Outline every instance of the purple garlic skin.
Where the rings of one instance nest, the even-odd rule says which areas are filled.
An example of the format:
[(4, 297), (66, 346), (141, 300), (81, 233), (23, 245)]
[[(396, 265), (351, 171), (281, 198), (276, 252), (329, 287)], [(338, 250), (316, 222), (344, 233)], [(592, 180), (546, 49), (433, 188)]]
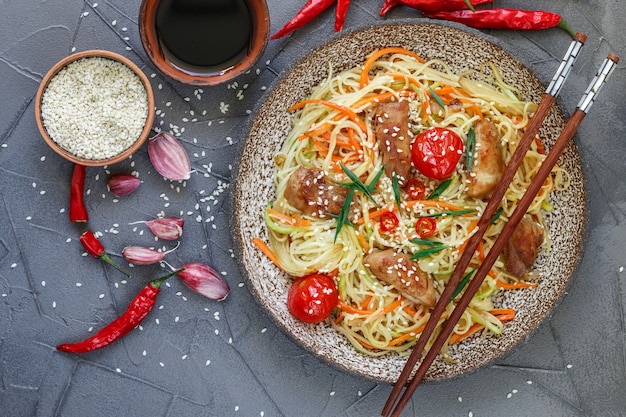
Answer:
[(126, 246), (122, 251), (122, 255), (125, 260), (135, 265), (149, 265), (154, 264), (160, 262), (163, 258), (167, 252), (159, 252), (155, 250), (143, 247), (137, 246)]
[(191, 263), (182, 266), (176, 269), (185, 269), (177, 274), (178, 278), (188, 287), (192, 290), (208, 298), (220, 301), (225, 299), (231, 290), (220, 274), (211, 267), (205, 264), (197, 263)]
[(145, 222), (145, 223), (155, 236), (156, 236), (160, 239), (167, 240), (177, 240), (181, 237), (183, 232), (184, 221), (182, 218), (170, 217), (165, 218), (160, 218), (153, 220)]
[(130, 174), (124, 173), (120, 173), (111, 176), (107, 182), (107, 188), (109, 192), (118, 197), (124, 196), (128, 195), (132, 193), (137, 189), (141, 182), (138, 178)]
[(189, 179), (191, 171), (190, 159), (186, 151), (178, 139), (171, 134), (166, 132), (162, 132), (149, 139), (148, 144), (148, 153), (151, 161), (156, 171), (164, 177), (173, 181), (180, 181)]

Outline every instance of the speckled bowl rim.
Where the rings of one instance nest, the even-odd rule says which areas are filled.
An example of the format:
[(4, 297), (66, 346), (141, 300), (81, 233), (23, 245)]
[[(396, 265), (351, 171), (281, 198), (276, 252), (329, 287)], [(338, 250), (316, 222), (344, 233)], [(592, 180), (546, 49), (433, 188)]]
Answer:
[[(74, 163), (86, 166), (108, 166), (119, 162), (129, 157), (139, 149), (148, 137), (151, 131), (154, 119), (155, 107), (155, 102), (152, 87), (148, 78), (138, 66), (128, 58), (117, 53), (106, 50), (94, 49), (74, 53), (58, 61), (46, 74), (43, 78), (39, 86), (35, 99), (35, 112), (36, 122), (41, 135), (45, 142), (58, 154), (64, 158)], [(62, 147), (51, 138), (44, 125), (41, 110), (41, 103), (43, 95), (47, 88), (49, 82), (60, 71), (71, 63), (84, 58), (96, 58), (100, 57), (116, 61), (128, 67), (141, 81), (145, 89), (147, 97), (147, 116), (142, 131), (139, 136), (131, 146), (122, 152), (109, 158), (103, 159), (89, 159), (81, 158), (73, 154)]]
[[(397, 45), (427, 48), (433, 41), (406, 37), (406, 31), (427, 31), (441, 43), (445, 42), (442, 49), (449, 48), (450, 36), (463, 39), (463, 51), (452, 47), (453, 60), (460, 60), (459, 53), (477, 55), (488, 53), (498, 57), (496, 64), (506, 63), (516, 68), (525, 95), (538, 102), (546, 89), (542, 82), (499, 41), (478, 31), (458, 24), (424, 19), (383, 23), (374, 27), (357, 28), (350, 32), (335, 37), (325, 44), (314, 49), (306, 56), (281, 73), (259, 102), (247, 127), (247, 139), (240, 144), (240, 158), (235, 166), (232, 194), (234, 213), (231, 222), (235, 235), (238, 264), (255, 301), (274, 323), (293, 341), (326, 363), (342, 371), (379, 383), (395, 383), (407, 358), (392, 354), (374, 359), (358, 353), (347, 340), (328, 324), (312, 325), (299, 322), (289, 315), (286, 306), (286, 294), (290, 278), (273, 265), (250, 241), (255, 237), (268, 238), (262, 216), (264, 206), (274, 193), (271, 175), (273, 164), (271, 156), (279, 150), (285, 133), (274, 128), (258, 132), (271, 119), (289, 123), (290, 118), (286, 110), (296, 100), (305, 98), (314, 82), (301, 80), (298, 76), (317, 71), (311, 63), (312, 57), (343, 60), (348, 54), (344, 53), (339, 57), (328, 53), (331, 47), (360, 48), (358, 61), (362, 62), (367, 54), (376, 47)], [(549, 216), (550, 232), (554, 240), (550, 255), (542, 254), (538, 260), (538, 268), (541, 272), (541, 283), (533, 292), (525, 290), (515, 321), (508, 324), (500, 337), (490, 335), (471, 338), (452, 348), (450, 353), (457, 361), (453, 366), (438, 358), (425, 376), (427, 382), (456, 378), (478, 370), (501, 358), (526, 341), (546, 318), (550, 317), (561, 300), (578, 266), (582, 252), (586, 221), (585, 181), (577, 148), (572, 140), (559, 162), (571, 174), (572, 186), (555, 198), (553, 214)], [(540, 132), (549, 149), (566, 123), (559, 106), (553, 106)], [(366, 51), (362, 42), (365, 35), (376, 38)], [(317, 82), (325, 76), (328, 66), (324, 65), (317, 72)], [(503, 303), (510, 302), (517, 290), (502, 296)], [(468, 47), (465, 40), (482, 46), (478, 50)], [(505, 71), (503, 75), (508, 82), (511, 75)], [(297, 98), (289, 97), (298, 88)], [(342, 70), (341, 66), (333, 65), (334, 71)], [(444, 55), (446, 62), (453, 61)]]

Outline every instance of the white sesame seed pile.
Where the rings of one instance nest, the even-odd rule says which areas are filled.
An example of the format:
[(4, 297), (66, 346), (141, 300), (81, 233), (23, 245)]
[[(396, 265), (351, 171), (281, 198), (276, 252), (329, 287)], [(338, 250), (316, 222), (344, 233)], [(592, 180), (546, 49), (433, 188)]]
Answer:
[(118, 155), (130, 147), (135, 142), (142, 132), (148, 112), (148, 102), (146, 90), (139, 77), (126, 65), (111, 59), (99, 57), (81, 58), (69, 64), (55, 75), (50, 81), (42, 97), (41, 111), (43, 124), (51, 138), (60, 146), (77, 157), (93, 160), (105, 159)]

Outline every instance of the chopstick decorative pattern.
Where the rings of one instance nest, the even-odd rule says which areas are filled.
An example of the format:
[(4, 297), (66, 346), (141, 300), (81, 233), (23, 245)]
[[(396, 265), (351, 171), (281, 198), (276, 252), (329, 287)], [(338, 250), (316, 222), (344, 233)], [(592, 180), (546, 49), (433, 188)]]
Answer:
[[(564, 149), (574, 135), (580, 123), (594, 101), (596, 96), (619, 60), (616, 55), (609, 55), (583, 97), (576, 111), (570, 119), (540, 168), (521, 201), (467, 288), (459, 303), (450, 315), (442, 330), (427, 353), (411, 382), (397, 404), (391, 416), (398, 416), (423, 378), (427, 370), (452, 332), (457, 322), (465, 310), (517, 225), (523, 216)], [(494, 211), (519, 165), (515, 158), (518, 153), (523, 157), (529, 145), (523, 143), (527, 136), (534, 137), (554, 99), (563, 84), (586, 37), (578, 33), (543, 99), (516, 152), (509, 163), (500, 183), (483, 214), (481, 223), (487, 223), (491, 216), (489, 209)], [(430, 321), (422, 333), (383, 410), (382, 415), (387, 417), (399, 394), (409, 377), (435, 326), (431, 326), (430, 332), (425, 333), (429, 328)], [(432, 313), (430, 320), (438, 321), (449, 297), (449, 288), (455, 289), (456, 284), (453, 280), (461, 275), (469, 263), (468, 258), (475, 252), (468, 243), (468, 257), (461, 256), (449, 283)], [(469, 242), (477, 245), (485, 232), (479, 229)], [(531, 128), (535, 130), (529, 135)], [(549, 104), (544, 106), (544, 102)]]
[(546, 94), (556, 97), (568, 77), (575, 62), (586, 40), (586, 35), (579, 33), (577, 33), (570, 45), (562, 61), (546, 91)]

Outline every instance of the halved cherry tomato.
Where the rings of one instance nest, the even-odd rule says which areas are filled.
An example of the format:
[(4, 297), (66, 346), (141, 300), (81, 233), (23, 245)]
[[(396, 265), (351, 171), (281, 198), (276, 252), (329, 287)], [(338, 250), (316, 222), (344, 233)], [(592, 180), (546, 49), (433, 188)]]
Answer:
[(426, 188), (425, 184), (417, 178), (410, 178), (407, 184), (407, 192), (409, 196), (412, 200), (419, 200), (423, 198), (425, 194)]
[(416, 231), (420, 237), (424, 238), (432, 235), (436, 232), (437, 226), (436, 220), (431, 217), (422, 217), (417, 220), (416, 225)]
[(463, 153), (464, 146), (460, 137), (454, 131), (444, 128), (436, 127), (432, 127), (417, 136), (412, 146), (412, 161), (415, 166), (421, 173), (430, 178), (437, 179), (441, 179), (449, 177), (454, 171), (457, 164)]
[(387, 232), (394, 230), (399, 224), (399, 220), (395, 213), (391, 212), (384, 212), (380, 217), (380, 227), (382, 231)]
[(336, 285), (332, 277), (324, 274), (315, 273), (295, 279), (288, 293), (287, 302), (287, 306), (290, 313), (299, 320), (309, 323), (318, 323), (323, 321), (329, 317), (332, 311), (338, 305), (338, 293)]

